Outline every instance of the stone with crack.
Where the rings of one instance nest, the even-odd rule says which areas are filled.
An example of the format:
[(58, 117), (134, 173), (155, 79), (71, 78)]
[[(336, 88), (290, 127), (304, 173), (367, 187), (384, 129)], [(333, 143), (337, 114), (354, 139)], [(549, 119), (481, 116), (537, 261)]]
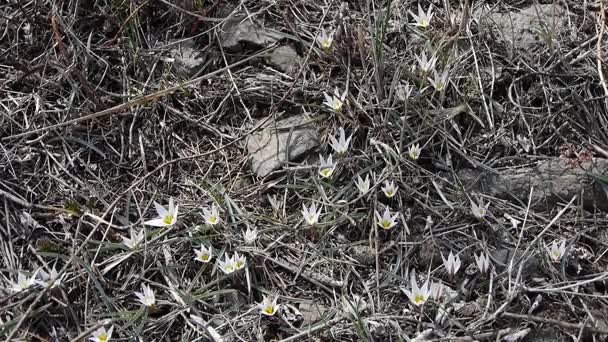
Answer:
[(280, 169), (286, 161), (294, 161), (305, 156), (308, 153), (317, 148), (319, 144), (316, 130), (306, 117), (299, 115), (278, 121), (269, 120), (260, 131), (248, 137), (246, 144), (248, 153), (251, 157), (251, 169), (260, 177), (266, 177), (273, 171)]

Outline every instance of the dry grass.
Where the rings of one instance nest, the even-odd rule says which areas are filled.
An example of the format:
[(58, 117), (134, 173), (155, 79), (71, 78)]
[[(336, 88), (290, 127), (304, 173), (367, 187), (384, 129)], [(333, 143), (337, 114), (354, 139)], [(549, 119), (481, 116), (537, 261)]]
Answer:
[[(496, 340), (505, 335), (558, 328), (560, 334), (590, 341), (608, 335), (605, 287), (608, 244), (596, 235), (607, 223), (606, 214), (568, 197), (553, 207), (537, 207), (523, 199), (494, 198), (474, 191), (459, 180), (457, 170), (474, 167), (490, 174), (551, 157), (608, 158), (608, 100), (598, 70), (605, 70), (606, 38), (600, 35), (600, 6), (572, 0), (560, 1), (568, 9), (567, 26), (557, 31), (548, 26), (533, 49), (515, 49), (491, 28), (488, 13), (527, 7), (529, 2), (436, 1), (430, 29), (414, 28), (409, 10), (417, 13), (416, 1), (247, 1), (29, 1), (4, 0), (0, 8), (0, 286), (0, 336), (7, 340), (74, 341), (85, 339), (100, 326), (115, 327), (112, 339), (157, 341), (210, 340), (209, 326), (227, 341), (280, 340), (402, 341), (420, 334), (436, 340)], [(331, 180), (320, 179), (315, 164), (295, 162), (261, 180), (250, 171), (245, 139), (257, 129), (254, 121), (305, 113), (320, 133), (322, 155), (331, 153), (327, 138), (341, 127), (354, 136), (349, 153), (341, 158)], [(293, 44), (303, 59), (296, 72), (286, 75), (263, 63), (268, 50), (249, 48), (238, 54), (221, 49), (220, 28), (229, 12), (244, 12), (286, 36), (278, 44)], [(145, 227), (146, 242), (132, 251), (121, 240), (155, 216), (153, 201), (166, 205), (171, 196), (180, 206), (177, 224), (169, 228)], [(404, 293), (413, 270), (419, 276), (446, 285), (442, 301), (429, 300), (422, 310), (411, 305)], [(166, 61), (174, 41), (191, 40), (204, 57), (203, 66), (191, 74)], [(5, 288), (22, 272), (49, 271), (56, 265), (63, 282), (52, 289), (36, 285), (18, 293)], [(450, 70), (446, 91), (436, 91), (417, 67), (421, 52), (438, 57), (436, 71)], [(245, 269), (225, 276), (217, 262), (235, 251), (247, 257)], [(339, 114), (323, 108), (323, 92), (348, 90), (344, 110)], [(374, 212), (387, 206), (399, 213), (397, 226), (385, 231), (375, 224)], [(313, 202), (324, 209), (319, 226), (307, 227), (299, 210)], [(566, 256), (557, 264), (550, 261), (543, 246), (555, 240), (567, 240)], [(272, 318), (261, 315), (256, 304), (276, 293), (283, 308)], [(451, 251), (460, 255), (463, 265), (456, 277), (448, 277), (440, 260)], [(145, 309), (134, 297), (144, 283), (156, 292), (157, 308)], [(473, 254), (492, 254), (493, 271), (486, 277), (476, 271)], [(323, 51), (314, 41), (322, 28), (337, 30), (331, 51)], [(205, 226), (202, 213), (214, 202), (220, 209), (221, 224)], [(360, 196), (353, 179), (374, 174), (371, 192)], [(213, 246), (212, 263), (195, 262), (193, 248)], [(484, 221), (472, 216), (470, 203), (491, 202)], [(400, 190), (389, 200), (379, 190), (385, 180), (395, 181)], [(243, 234), (248, 227), (257, 227), (258, 240), (246, 245)], [(406, 151), (417, 142), (422, 148), (421, 158), (411, 161)], [(401, 96), (405, 83), (414, 87), (410, 97)]]

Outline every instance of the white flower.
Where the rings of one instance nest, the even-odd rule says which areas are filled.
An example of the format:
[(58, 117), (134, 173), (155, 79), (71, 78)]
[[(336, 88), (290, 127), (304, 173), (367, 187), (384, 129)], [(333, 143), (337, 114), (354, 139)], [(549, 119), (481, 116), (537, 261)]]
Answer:
[(413, 160), (417, 160), (419, 157), (421, 153), (421, 149), (418, 143), (408, 147), (408, 151), (409, 157)]
[(424, 304), (428, 299), (431, 294), (430, 290), (428, 286), (428, 280), (424, 282), (424, 284), (420, 287), (418, 287), (415, 277), (414, 272), (412, 272), (410, 284), (412, 290), (411, 291), (404, 289), (402, 290), (410, 300), (415, 306), (420, 306)]
[(384, 183), (384, 187), (382, 187), (382, 190), (387, 198), (391, 198), (396, 195), (398, 188), (395, 184), (394, 181), (389, 182), (387, 179)]
[(248, 225), (246, 232), (245, 230), (244, 235), (244, 240), (246, 244), (253, 244), (257, 238), (258, 235), (257, 228), (254, 228), (252, 231)]
[(241, 257), (238, 253), (239, 252), (235, 252), (233, 259), (234, 261), (234, 265), (235, 271), (237, 271), (243, 269), (246, 265), (246, 258), (243, 254)]
[(203, 209), (203, 216), (207, 224), (214, 225), (220, 222), (219, 212), (217, 206), (216, 208), (215, 203), (212, 203), (211, 208), (212, 209), (204, 208)]
[(321, 208), (317, 209), (315, 203), (312, 203), (308, 209), (306, 208), (304, 204), (302, 204), (303, 208), (302, 213), (304, 219), (308, 225), (312, 226), (316, 225), (319, 221), (319, 217), (321, 213)]
[(26, 275), (19, 271), (18, 274), (17, 281), (16, 283), (11, 281), (9, 284), (11, 286), (8, 288), (14, 292), (20, 292), (28, 289), (33, 286), (36, 282), (36, 276), (38, 271), (34, 272), (34, 273), (31, 277), (27, 277)]
[(419, 58), (417, 56), (417, 60), (419, 65), (420, 70), (425, 74), (429, 73), (430, 71), (434, 69), (437, 60), (437, 56), (434, 56), (429, 59), (427, 59), (426, 52), (425, 54), (424, 50)]
[(434, 301), (439, 302), (441, 298), (443, 291), (443, 286), (441, 282), (431, 282), (430, 289), (430, 296)]
[(135, 295), (142, 304), (147, 307), (151, 307), (155, 306), (155, 301), (156, 303), (154, 291), (148, 286), (143, 284), (142, 285), (142, 292), (136, 292), (134, 293)]
[(413, 86), (412, 86), (408, 83), (404, 83), (406, 84), (400, 84), (395, 87), (396, 95), (401, 101), (406, 101), (410, 97), (413, 90)]
[(339, 133), (339, 139), (336, 139), (335, 136), (331, 135), (329, 136), (330, 142), (330, 144), (336, 153), (341, 154), (345, 154), (348, 150), (352, 135), (347, 138), (346, 139), (344, 128), (341, 127), (338, 129)]
[(333, 30), (328, 34), (326, 30), (323, 28), (320, 34), (319, 33), (316, 39), (319, 44), (324, 50), (329, 51), (333, 42), (333, 38), (335, 31)]
[(321, 177), (326, 178), (330, 178), (335, 170), (336, 166), (332, 159), (332, 155), (328, 156), (327, 160), (326, 160), (321, 156), (323, 155), (319, 155), (320, 161), (319, 173)]
[(206, 263), (210, 262), (212, 257), (212, 247), (208, 247), (210, 248), (208, 249), (203, 245), (202, 244), (200, 250), (194, 249), (196, 256), (194, 259), (201, 262)]
[(377, 221), (377, 224), (384, 229), (389, 229), (395, 226), (397, 223), (396, 219), (397, 219), (399, 214), (397, 213), (396, 212), (394, 216), (391, 216), (390, 208), (386, 207), (382, 217), (377, 210), (375, 213)]
[(486, 254), (480, 253), (480, 255), (474, 254), (474, 255), (476, 262), (477, 267), (480, 273), (485, 274), (490, 270), (490, 259), (488, 254)]
[(41, 269), (38, 274), (40, 279), (35, 282), (44, 287), (48, 287), (51, 283), (51, 282), (55, 281), (51, 288), (54, 288), (61, 285), (62, 276), (61, 278), (60, 278), (55, 266), (54, 265), (49, 274), (48, 273)]
[(335, 112), (341, 112), (343, 108), (343, 106), (346, 96), (346, 90), (341, 96), (337, 88), (335, 88), (333, 96), (330, 96), (326, 93), (324, 93), (325, 101), (322, 103), (325, 105)]
[(430, 24), (431, 20), (433, 16), (432, 9), (432, 5), (429, 5), (429, 7), (426, 13), (421, 8), (420, 4), (418, 4), (418, 15), (415, 15), (413, 12), (409, 11), (415, 21), (413, 24), (416, 26), (422, 27), (423, 28), (427, 28)]
[(167, 210), (161, 205), (154, 201), (154, 205), (156, 209), (157, 213), (159, 217), (155, 219), (144, 222), (144, 224), (153, 226), (162, 227), (171, 226), (175, 224), (177, 219), (178, 213), (179, 205), (174, 205), (173, 197), (169, 199), (169, 206)]
[(145, 238), (144, 229), (142, 229), (138, 232), (135, 232), (135, 230), (131, 228), (130, 231), (130, 238), (122, 237), (123, 240), (123, 244), (130, 249), (135, 249), (144, 239)]
[(447, 88), (449, 77), (449, 70), (445, 69), (441, 76), (439, 76), (437, 72), (434, 70), (434, 78), (430, 78), (430, 76), (428, 79), (431, 84), (436, 90), (441, 92), (445, 90)]
[(361, 195), (364, 195), (369, 191), (370, 187), (370, 181), (369, 174), (367, 174), (365, 180), (362, 179), (360, 175), (358, 175), (358, 177), (356, 181), (356, 185)]
[(100, 327), (100, 328), (93, 332), (91, 337), (89, 337), (89, 340), (95, 342), (106, 342), (110, 341), (113, 329), (113, 326), (112, 326), (106, 331), (105, 327)]
[(491, 202), (486, 203), (485, 205), (481, 202), (478, 204), (471, 202), (471, 210), (474, 216), (481, 220), (483, 220), (487, 213), (487, 208), (489, 207), (490, 203)]
[(560, 245), (558, 245), (557, 241), (554, 240), (551, 246), (545, 246), (546, 249), (549, 255), (549, 256), (553, 262), (560, 262), (561, 259), (565, 253), (566, 241), (562, 241)]
[(218, 265), (221, 270), (226, 274), (228, 274), (232, 273), (236, 270), (235, 267), (235, 263), (234, 258), (229, 257), (229, 253), (225, 253), (225, 261), (218, 260)]
[(447, 259), (441, 253), (441, 256), (443, 260), (444, 267), (445, 267), (450, 277), (452, 277), (457, 273), (461, 266), (461, 261), (459, 256), (457, 254), (455, 257), (451, 251), (450, 252)]
[(272, 300), (268, 297), (264, 296), (262, 302), (258, 304), (259, 309), (261, 310), (261, 314), (268, 316), (274, 316), (277, 311), (279, 310), (280, 306), (281, 305), (277, 304), (278, 296), (275, 296)]

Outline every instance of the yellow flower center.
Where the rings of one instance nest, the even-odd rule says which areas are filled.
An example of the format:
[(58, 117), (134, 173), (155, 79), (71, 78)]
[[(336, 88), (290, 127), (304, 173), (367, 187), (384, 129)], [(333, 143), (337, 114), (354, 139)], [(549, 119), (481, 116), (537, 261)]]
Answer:
[(326, 168), (322, 170), (321, 169), (321, 173), (324, 178), (329, 178), (331, 175), (333, 171), (333, 169), (331, 168)]
[(429, 22), (425, 19), (423, 19), (420, 24), (421, 27), (425, 28), (429, 26)]
[(437, 85), (437, 90), (442, 91), (445, 89), (445, 83), (443, 82), (439, 82)]
[(164, 219), (163, 222), (168, 225), (172, 224), (173, 223), (174, 215), (170, 214), (167, 214)]
[(342, 109), (343, 104), (342, 101), (338, 100), (335, 100), (334, 106), (334, 110), (337, 112), (340, 112)]
[(264, 311), (266, 311), (264, 312), (270, 315), (273, 315), (275, 311), (275, 307), (273, 306), (269, 306), (267, 307), (266, 307)]
[(209, 255), (201, 255), (200, 258), (201, 260), (206, 262), (207, 261), (211, 258), (210, 257)]
[(384, 229), (388, 229), (392, 227), (391, 226), (392, 222), (385, 220), (383, 221), (382, 222), (382, 226)]
[(225, 267), (225, 269), (227, 272), (231, 272), (235, 270), (234, 269), (233, 266), (229, 265)]
[(108, 337), (106, 333), (104, 333), (99, 336), (99, 341), (102, 342), (106, 342), (108, 341)]
[(323, 39), (322, 46), (325, 50), (329, 50), (331, 46), (332, 43), (333, 42), (327, 39), (325, 39), (324, 41)]
[(237, 269), (240, 269), (244, 267), (244, 263), (241, 261), (237, 261), (235, 266), (236, 266)]
[(209, 219), (209, 223), (214, 224), (216, 224), (218, 220), (219, 219), (215, 216), (211, 216)]
[(389, 197), (389, 198), (394, 196), (395, 194), (396, 193), (392, 190), (390, 190), (386, 192), (386, 196)]
[(425, 297), (423, 295), (419, 294), (420, 295), (416, 295), (414, 299), (415, 304), (418, 305), (423, 304), (425, 301)]

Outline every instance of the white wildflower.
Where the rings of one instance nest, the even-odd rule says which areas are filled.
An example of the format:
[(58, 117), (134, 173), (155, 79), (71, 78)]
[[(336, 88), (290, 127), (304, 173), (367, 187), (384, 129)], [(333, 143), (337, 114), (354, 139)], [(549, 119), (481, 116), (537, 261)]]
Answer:
[(566, 244), (565, 240), (561, 242), (562, 243), (558, 245), (557, 241), (554, 240), (551, 246), (545, 246), (550, 258), (553, 262), (560, 262), (565, 253)]
[(419, 27), (426, 28), (430, 26), (430, 23), (433, 16), (432, 9), (432, 5), (429, 5), (427, 12), (424, 12), (420, 4), (418, 4), (418, 15), (414, 14), (413, 12), (409, 11), (415, 21), (413, 24)]
[(347, 138), (346, 137), (345, 133), (344, 128), (341, 127), (338, 129), (339, 133), (339, 138), (337, 139), (332, 135), (329, 136), (330, 141), (330, 145), (331, 145), (335, 152), (341, 155), (346, 153), (348, 151), (350, 142), (352, 137), (352, 135)]
[(225, 261), (218, 260), (218, 265), (221, 270), (226, 274), (228, 274), (232, 273), (236, 270), (235, 266), (235, 262), (233, 257), (231, 258), (227, 252), (225, 255)]
[(445, 267), (450, 277), (454, 277), (457, 273), (461, 266), (461, 261), (459, 256), (457, 255), (455, 256), (450, 250), (450, 252), (447, 259), (441, 253), (441, 256), (443, 260), (444, 267)]
[(278, 296), (276, 296), (272, 299), (269, 297), (264, 296), (262, 302), (258, 304), (258, 306), (262, 314), (266, 316), (274, 316), (276, 312), (280, 309), (280, 305), (278, 303), (277, 305)]
[(329, 51), (333, 42), (333, 39), (335, 31), (333, 29), (328, 35), (328, 32), (323, 28), (321, 32), (317, 37), (317, 41), (322, 48), (327, 51)]
[(123, 241), (122, 243), (127, 247), (130, 249), (135, 249), (144, 239), (145, 238), (144, 229), (141, 229), (141, 230), (137, 232), (133, 229), (131, 227), (130, 232), (130, 238), (122, 237)]
[(434, 78), (430, 78), (430, 76), (428, 79), (431, 84), (437, 91), (442, 92), (446, 90), (448, 84), (449, 78), (449, 70), (445, 69), (441, 76), (434, 70)]
[(212, 249), (211, 245), (208, 249), (203, 245), (201, 245), (200, 250), (194, 249), (195, 255), (197, 256), (193, 259), (200, 262), (207, 263), (211, 261), (212, 255)]
[(414, 273), (412, 271), (410, 282), (411, 291), (404, 289), (402, 290), (410, 300), (412, 304), (416, 306), (420, 306), (424, 304), (428, 299), (431, 294), (428, 284), (428, 280), (424, 282), (422, 286), (418, 287)]
[(390, 183), (387, 179), (384, 183), (384, 187), (382, 187), (382, 190), (387, 198), (391, 198), (396, 195), (398, 188), (395, 184), (394, 181), (390, 181)]
[(434, 56), (429, 59), (427, 57), (425, 52), (423, 50), (420, 57), (417, 57), (418, 65), (419, 63), (419, 68), (424, 74), (428, 74), (431, 70), (434, 70), (436, 62), (437, 62), (437, 58), (438, 57)]
[(174, 205), (174, 200), (170, 197), (168, 210), (164, 207), (156, 202), (153, 203), (156, 209), (157, 213), (159, 217), (155, 219), (144, 222), (144, 224), (153, 226), (162, 227), (171, 226), (175, 224), (177, 219), (178, 213), (179, 205)]
[(326, 93), (324, 93), (325, 101), (322, 103), (325, 105), (335, 112), (341, 112), (343, 108), (343, 106), (346, 96), (346, 90), (341, 96), (337, 88), (335, 88), (334, 93), (331, 97)]
[(113, 331), (113, 326), (112, 326), (106, 331), (105, 327), (101, 327), (93, 332), (91, 337), (89, 337), (89, 340), (93, 342), (109, 342)]
[(203, 208), (203, 219), (204, 217), (206, 223), (210, 225), (215, 225), (220, 222), (220, 218), (218, 209), (215, 205), (213, 202), (210, 209), (206, 208)]
[(483, 220), (487, 213), (487, 210), (490, 204), (490, 202), (489, 202), (484, 205), (481, 201), (477, 204), (471, 202), (471, 210), (474, 216), (481, 220)]
[(320, 208), (317, 210), (315, 203), (312, 203), (308, 209), (304, 204), (302, 204), (303, 208), (302, 213), (304, 219), (308, 225), (312, 226), (316, 225), (319, 221), (319, 217), (321, 213), (321, 209)]
[(435, 301), (439, 303), (443, 292), (443, 284), (440, 282), (432, 282), (430, 286), (430, 297)]
[(399, 213), (395, 213), (395, 215), (392, 215), (389, 207), (386, 207), (382, 217), (377, 210), (375, 213), (376, 219), (377, 220), (377, 224), (384, 229), (389, 229), (395, 226), (397, 223), (396, 219), (398, 218)]
[(156, 302), (155, 295), (154, 291), (148, 286), (143, 284), (142, 285), (142, 292), (136, 292), (134, 293), (135, 295), (142, 304), (147, 307), (154, 307)]
[(326, 160), (320, 155), (319, 154), (320, 162), (319, 173), (321, 177), (326, 178), (330, 178), (335, 170), (336, 166), (332, 159), (332, 155), (329, 155), (327, 159)]
[(486, 274), (489, 272), (490, 268), (490, 259), (488, 254), (486, 254), (480, 253), (480, 255), (474, 254), (475, 260), (476, 260), (476, 264), (478, 269), (481, 274)]
[(410, 146), (409, 145), (408, 151), (409, 157), (413, 160), (417, 160), (419, 157), (421, 153), (421, 149), (419, 144), (418, 143)]
[(17, 278), (17, 282), (12, 282), (12, 280), (9, 284), (9, 289), (14, 292), (20, 292), (28, 289), (33, 286), (36, 282), (36, 276), (38, 271), (37, 271), (30, 277), (28, 277), (20, 271), (19, 270)]
[(365, 180), (362, 179), (360, 175), (358, 175), (358, 177), (356, 181), (356, 185), (361, 195), (364, 195), (369, 191), (370, 187), (370, 181), (369, 174), (367, 174)]
[(243, 254), (242, 256), (237, 253), (239, 252), (235, 252), (233, 259), (234, 261), (234, 265), (235, 271), (237, 271), (243, 269), (246, 265), (246, 258)]
[(243, 234), (245, 243), (248, 244), (253, 244), (257, 238), (258, 234), (257, 228), (254, 228), (253, 230), (248, 226), (246, 230)]
[(58, 271), (56, 269), (56, 265), (54, 265), (49, 274), (45, 271), (41, 269), (38, 274), (40, 279), (35, 282), (44, 287), (46, 287), (50, 286), (53, 281), (55, 281), (54, 282), (51, 288), (54, 288), (61, 285), (62, 277), (60, 279)]

